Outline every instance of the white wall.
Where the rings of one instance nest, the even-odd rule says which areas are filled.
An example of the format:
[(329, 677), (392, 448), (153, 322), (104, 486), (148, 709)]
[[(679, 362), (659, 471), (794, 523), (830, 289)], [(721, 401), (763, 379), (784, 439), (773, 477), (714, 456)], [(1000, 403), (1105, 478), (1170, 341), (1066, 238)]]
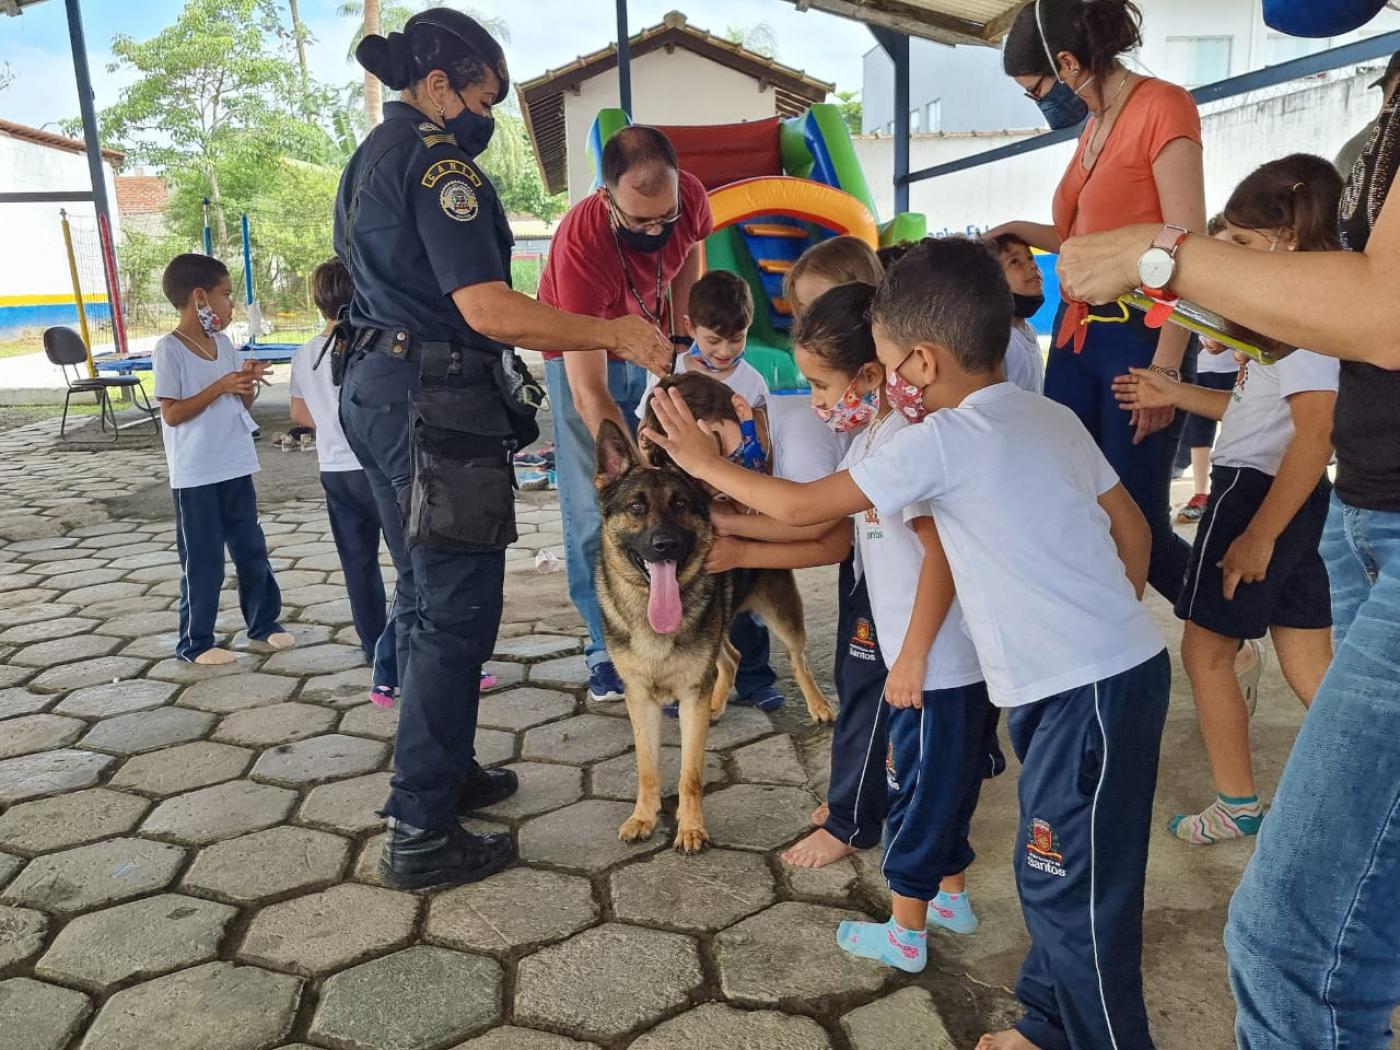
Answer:
[[(9, 250), (0, 251), (0, 305), (16, 305), (29, 297), (71, 295), (72, 285), (59, 215), (62, 208), (86, 227), (95, 229), (95, 210), (91, 202), (71, 202), (64, 204), (0, 204), (0, 240)], [(86, 190), (90, 188), (87, 156), (0, 135), (0, 192)], [(115, 213), (115, 193), (110, 162), (104, 162), (108, 198)], [(113, 220), (115, 241), (121, 242), (115, 214)]]
[[(1372, 73), (1306, 84), (1299, 90), (1218, 102), (1202, 115), (1207, 207), (1210, 213), (1220, 209), (1239, 180), (1260, 163), (1294, 152), (1312, 152), (1330, 160), (1345, 141), (1374, 116), (1380, 104), (1380, 93), (1366, 87), (1376, 74)], [(927, 215), (930, 233), (980, 231), (1010, 218), (1049, 223), (1051, 195), (1075, 147), (1071, 141), (1006, 160), (914, 184), (911, 188), (911, 210)], [(911, 170), (915, 170), (988, 150), (1024, 137), (989, 134), (985, 136), (918, 136), (911, 143)], [(856, 152), (864, 168), (882, 218), (890, 217), (893, 206), (892, 170), (893, 142), (889, 137), (861, 137), (855, 140)]]
[[(667, 125), (719, 124), (769, 118), (775, 115), (775, 95), (769, 86), (761, 90), (759, 81), (679, 47), (669, 54), (662, 48), (633, 59), (631, 66), (634, 119), (638, 122)], [(568, 191), (571, 202), (581, 199), (592, 189), (593, 175), (586, 147), (589, 130), (600, 109), (619, 106), (616, 69), (612, 69), (581, 84), (579, 94), (564, 94), (568, 158)]]

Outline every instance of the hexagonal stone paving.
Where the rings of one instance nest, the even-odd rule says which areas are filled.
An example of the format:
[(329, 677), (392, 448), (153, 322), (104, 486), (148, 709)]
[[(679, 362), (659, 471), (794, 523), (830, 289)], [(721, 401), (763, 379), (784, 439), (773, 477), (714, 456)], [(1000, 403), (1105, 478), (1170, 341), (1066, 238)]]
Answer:
[(424, 939), (458, 949), (500, 953), (531, 944), (562, 939), (596, 922), (599, 911), (587, 879), (518, 866), (478, 883), (452, 889), (432, 899), (424, 927)]
[(41, 712), (54, 703), (56, 698), (52, 696), (30, 692), (21, 688), (0, 688), (0, 720), (6, 720)]
[(721, 1003), (706, 1003), (663, 1023), (630, 1044), (630, 1050), (730, 1050), (734, 1048), (751, 1048), (765, 1050), (830, 1050), (832, 1044), (826, 1032), (813, 1019), (767, 1010), (742, 1011)]
[(219, 743), (200, 741), (145, 754), (126, 761), (109, 782), (111, 786), (157, 797), (174, 795), (240, 777), (254, 756), (249, 750)]
[(669, 850), (645, 861), (619, 869), (611, 874), (611, 897), (617, 919), (648, 925), (659, 925), (703, 932), (726, 926), (775, 902), (776, 894), (773, 877), (762, 856), (715, 848), (697, 856), (687, 856)]
[(777, 848), (810, 829), (810, 814), (817, 800), (811, 793), (803, 789), (789, 786), (739, 784), (705, 795), (704, 802), (705, 822), (713, 843), (767, 850)]
[(287, 677), (254, 672), (226, 678), (213, 678), (197, 682), (187, 687), (177, 701), (178, 705), (218, 714), (222, 714), (279, 703), (289, 698), (296, 689), (296, 681)]
[(581, 652), (582, 642), (579, 638), (560, 635), (533, 634), (498, 640), (493, 656), (498, 659), (532, 662), (542, 661)]
[(770, 1007), (790, 998), (816, 1004), (831, 996), (875, 991), (884, 985), (888, 969), (847, 954), (836, 944), (835, 933), (840, 920), (860, 917), (849, 911), (798, 902), (782, 902), (721, 932), (714, 941), (722, 991), (731, 1001)]
[(517, 739), (515, 734), (497, 730), (485, 729), (478, 729), (474, 740), (475, 760), (482, 766), (493, 766), (508, 762), (516, 757)]
[[(599, 797), (622, 800), (634, 800), (637, 792), (636, 755), (627, 753), (594, 765), (590, 770), (591, 794)], [(677, 795), (681, 761), (681, 748), (674, 747), (662, 747), (659, 766), (660, 788), (664, 798), (673, 798)], [(723, 782), (726, 776), (719, 755), (707, 751), (704, 762), (702, 778), (705, 786)]]
[(850, 859), (846, 858), (820, 868), (799, 868), (783, 864), (782, 874), (796, 895), (827, 898), (844, 902), (849, 900), (857, 877), (856, 868)]
[(589, 799), (526, 821), (519, 831), (518, 846), (521, 858), (528, 863), (536, 861), (587, 872), (598, 872), (628, 858), (669, 846), (670, 837), (665, 828), (659, 825), (650, 842), (624, 843), (617, 838), (618, 827), (631, 815), (633, 807), (628, 803)]
[(132, 612), (109, 619), (101, 627), (102, 633), (119, 637), (134, 638), (163, 633), (171, 633), (179, 630), (179, 617), (177, 611), (149, 611), (145, 612)]
[(299, 827), (280, 826), (211, 845), (202, 850), (183, 879), (182, 886), (239, 904), (247, 904), (335, 882), (343, 869), (351, 844), (338, 836)]
[(37, 956), (43, 947), (49, 921), (47, 916), (40, 912), (18, 907), (0, 906), (0, 971)]
[(366, 773), (378, 769), (390, 750), (384, 743), (359, 737), (332, 734), (314, 737), (270, 749), (264, 752), (254, 765), (251, 775), (257, 779), (292, 785), (302, 785), (344, 778)]
[(62, 616), (55, 618), (45, 619), (10, 627), (0, 632), (0, 645), (23, 645), (35, 642), (63, 638), (88, 631), (99, 624), (99, 620), (81, 617)]
[(140, 673), (148, 661), (139, 658), (124, 656), (108, 656), (62, 664), (44, 671), (28, 683), (30, 688), (40, 691), (59, 691), (72, 690), (100, 683), (129, 678)]
[(956, 1050), (956, 1045), (949, 1034), (929, 992), (923, 988), (909, 987), (851, 1011), (841, 1018), (840, 1023), (854, 1050)]
[(301, 648), (296, 648), (275, 653), (264, 663), (264, 671), (299, 676), (314, 674), (326, 674), (361, 666), (364, 662), (364, 655), (358, 647), (333, 644), (324, 644)]
[(704, 979), (695, 943), (690, 937), (611, 922), (582, 932), (563, 943), (539, 950), (518, 963), (514, 1019), (526, 1024), (536, 1024), (577, 1033), (587, 1038), (610, 1039), (652, 1023), (663, 1014), (683, 1004)]
[(86, 787), (95, 783), (103, 772), (115, 761), (111, 756), (73, 749), (59, 749), (0, 761), (0, 803), (11, 803), (27, 799)]
[(371, 669), (367, 667), (357, 667), (334, 674), (312, 677), (303, 684), (298, 698), (309, 701), (324, 701), (340, 706), (363, 703), (369, 690), (373, 686)]
[(0, 982), (0, 1029), (6, 1046), (19, 1050), (62, 1050), (77, 1033), (81, 1023), (91, 1011), (90, 1001), (83, 993), (24, 978)]
[[(775, 730), (769, 715), (755, 708), (731, 703), (721, 717), (710, 726), (706, 741), (706, 748), (710, 750), (726, 750), (772, 734)], [(679, 720), (663, 718), (662, 741), (664, 745), (680, 745)]]
[(752, 783), (780, 784), (801, 786), (806, 784), (807, 776), (799, 760), (791, 737), (783, 733), (736, 749), (732, 754), (740, 781)]
[(477, 811), (482, 815), (494, 819), (520, 819), (559, 808), (577, 801), (583, 797), (584, 770), (576, 767), (543, 763), (518, 762), (508, 765), (519, 777), (519, 787), (516, 793), (507, 799)]
[(144, 834), (169, 838), (183, 843), (199, 845), (235, 837), (279, 823), (289, 813), (296, 798), (294, 792), (283, 788), (239, 780), (197, 790), (165, 800), (147, 818), (141, 829)]
[(410, 1050), (447, 1045), (494, 1022), (500, 1016), (502, 969), (493, 959), (420, 945), (362, 964), (326, 980), (308, 1036), (344, 1050)]
[(524, 730), (543, 723), (557, 720), (573, 713), (578, 705), (570, 694), (552, 690), (524, 687), (501, 691), (493, 690), (481, 696), (478, 718), (480, 726), (512, 731)]
[(29, 645), (7, 657), (10, 662), (24, 666), (43, 668), (52, 667), (90, 658), (103, 657), (113, 652), (123, 644), (120, 639), (97, 635), (76, 635), (72, 637), (62, 637)]
[(0, 760), (60, 747), (76, 740), (86, 727), (82, 721), (53, 714), (34, 714), (9, 720), (0, 734)]
[(373, 774), (319, 786), (310, 791), (298, 814), (299, 822), (349, 834), (353, 834), (382, 826), (383, 820), (377, 813), (384, 805), (389, 793), (390, 774), (386, 772)]
[(137, 838), (121, 837), (42, 856), (30, 861), (4, 891), (3, 899), (52, 912), (68, 913), (81, 911), (147, 894), (166, 887), (184, 861), (184, 851), (172, 845)]
[(419, 900), (410, 894), (355, 884), (343, 884), (264, 908), (254, 918), (237, 953), (242, 960), (311, 976), (334, 972), (367, 957), (401, 946), (411, 941)]
[(133, 755), (195, 740), (207, 733), (215, 721), (215, 715), (176, 707), (162, 707), (157, 709), (116, 716), (97, 723), (83, 738), (82, 745), (88, 748), (124, 755)]
[(178, 687), (172, 683), (140, 679), (134, 679), (115, 683), (108, 683), (82, 688), (71, 693), (54, 709), (57, 713), (95, 719), (106, 718), (161, 706), (173, 696)]
[(14, 806), (0, 817), (0, 845), (28, 853), (43, 853), (67, 848), (129, 831), (140, 819), (150, 804), (144, 799), (117, 791), (97, 788), (37, 800)]
[(363, 703), (348, 710), (341, 720), (339, 728), (341, 732), (361, 736), (365, 736), (387, 741), (393, 739), (396, 735), (399, 711), (397, 706), (385, 708), (371, 703)]
[(532, 666), (529, 672), (529, 679), (532, 684), (555, 687), (568, 690), (580, 689), (588, 685), (589, 671), (583, 655), (574, 655), (546, 661)]
[(548, 1033), (511, 1026), (504, 1026), (492, 1030), (453, 1049), (456, 1050), (599, 1050), (597, 1044), (587, 1043)]
[(225, 717), (213, 737), (217, 741), (260, 748), (288, 743), (324, 733), (334, 725), (337, 716), (334, 711), (314, 705), (297, 703), (280, 703), (274, 705), (239, 711)]
[(237, 652), (233, 663), (215, 666), (200, 665), (172, 658), (160, 661), (146, 672), (146, 677), (159, 679), (184, 684), (192, 684), (216, 678), (244, 675), (256, 671), (264, 659), (262, 654)]
[(36, 966), (35, 975), (101, 993), (133, 977), (150, 978), (214, 959), (227, 927), (238, 910), (223, 904), (175, 894), (163, 894), (77, 917), (63, 929)]
[(599, 761), (632, 749), (633, 743), (632, 730), (629, 722), (591, 713), (577, 715), (528, 730), (523, 736), (522, 757), (528, 759), (544, 759), (550, 761), (583, 764)]
[(125, 989), (108, 1000), (91, 1025), (82, 1045), (83, 1050), (226, 1050), (258, 1050), (277, 1045), (290, 1030), (300, 998), (302, 979), (224, 962), (212, 962)]

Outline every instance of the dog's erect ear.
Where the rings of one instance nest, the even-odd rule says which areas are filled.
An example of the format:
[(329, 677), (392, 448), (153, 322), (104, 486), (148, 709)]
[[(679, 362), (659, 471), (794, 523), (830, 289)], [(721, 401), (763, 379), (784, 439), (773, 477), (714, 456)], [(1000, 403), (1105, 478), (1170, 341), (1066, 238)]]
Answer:
[(601, 424), (595, 441), (596, 455), (596, 466), (595, 481), (600, 487), (615, 482), (636, 466), (636, 453), (627, 435), (611, 420), (604, 420)]

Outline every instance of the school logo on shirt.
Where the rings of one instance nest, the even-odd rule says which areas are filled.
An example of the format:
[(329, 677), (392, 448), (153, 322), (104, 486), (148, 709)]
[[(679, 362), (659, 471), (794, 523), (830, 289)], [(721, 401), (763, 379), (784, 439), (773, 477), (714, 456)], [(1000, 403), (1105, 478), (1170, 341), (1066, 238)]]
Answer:
[(870, 619), (862, 617), (856, 619), (854, 630), (850, 642), (848, 652), (851, 657), (862, 660), (873, 661), (877, 660), (874, 626)]
[(887, 744), (887, 754), (885, 764), (886, 779), (888, 788), (893, 791), (899, 791), (899, 786), (895, 764), (893, 743)]
[(872, 540), (882, 539), (884, 535), (881, 518), (874, 507), (866, 510), (864, 516), (864, 525), (866, 538)]
[(479, 212), (478, 198), (464, 180), (453, 180), (444, 184), (439, 195), (440, 204), (444, 212), (456, 221), (469, 222), (475, 219)]
[(1027, 829), (1027, 866), (1050, 875), (1063, 878), (1067, 875), (1058, 838), (1050, 824), (1040, 818), (1033, 818)]

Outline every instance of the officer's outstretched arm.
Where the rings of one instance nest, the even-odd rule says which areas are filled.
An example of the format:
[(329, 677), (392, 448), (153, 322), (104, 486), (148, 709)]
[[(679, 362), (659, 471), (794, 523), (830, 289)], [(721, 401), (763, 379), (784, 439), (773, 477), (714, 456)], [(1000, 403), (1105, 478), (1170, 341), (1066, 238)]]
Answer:
[(474, 330), (494, 340), (516, 346), (543, 351), (593, 351), (605, 349), (624, 359), (632, 361), (659, 375), (664, 375), (672, 364), (674, 349), (669, 339), (645, 319), (631, 315), (613, 320), (567, 313), (516, 291), (500, 280), (469, 285), (455, 290), (452, 297), (463, 317)]

